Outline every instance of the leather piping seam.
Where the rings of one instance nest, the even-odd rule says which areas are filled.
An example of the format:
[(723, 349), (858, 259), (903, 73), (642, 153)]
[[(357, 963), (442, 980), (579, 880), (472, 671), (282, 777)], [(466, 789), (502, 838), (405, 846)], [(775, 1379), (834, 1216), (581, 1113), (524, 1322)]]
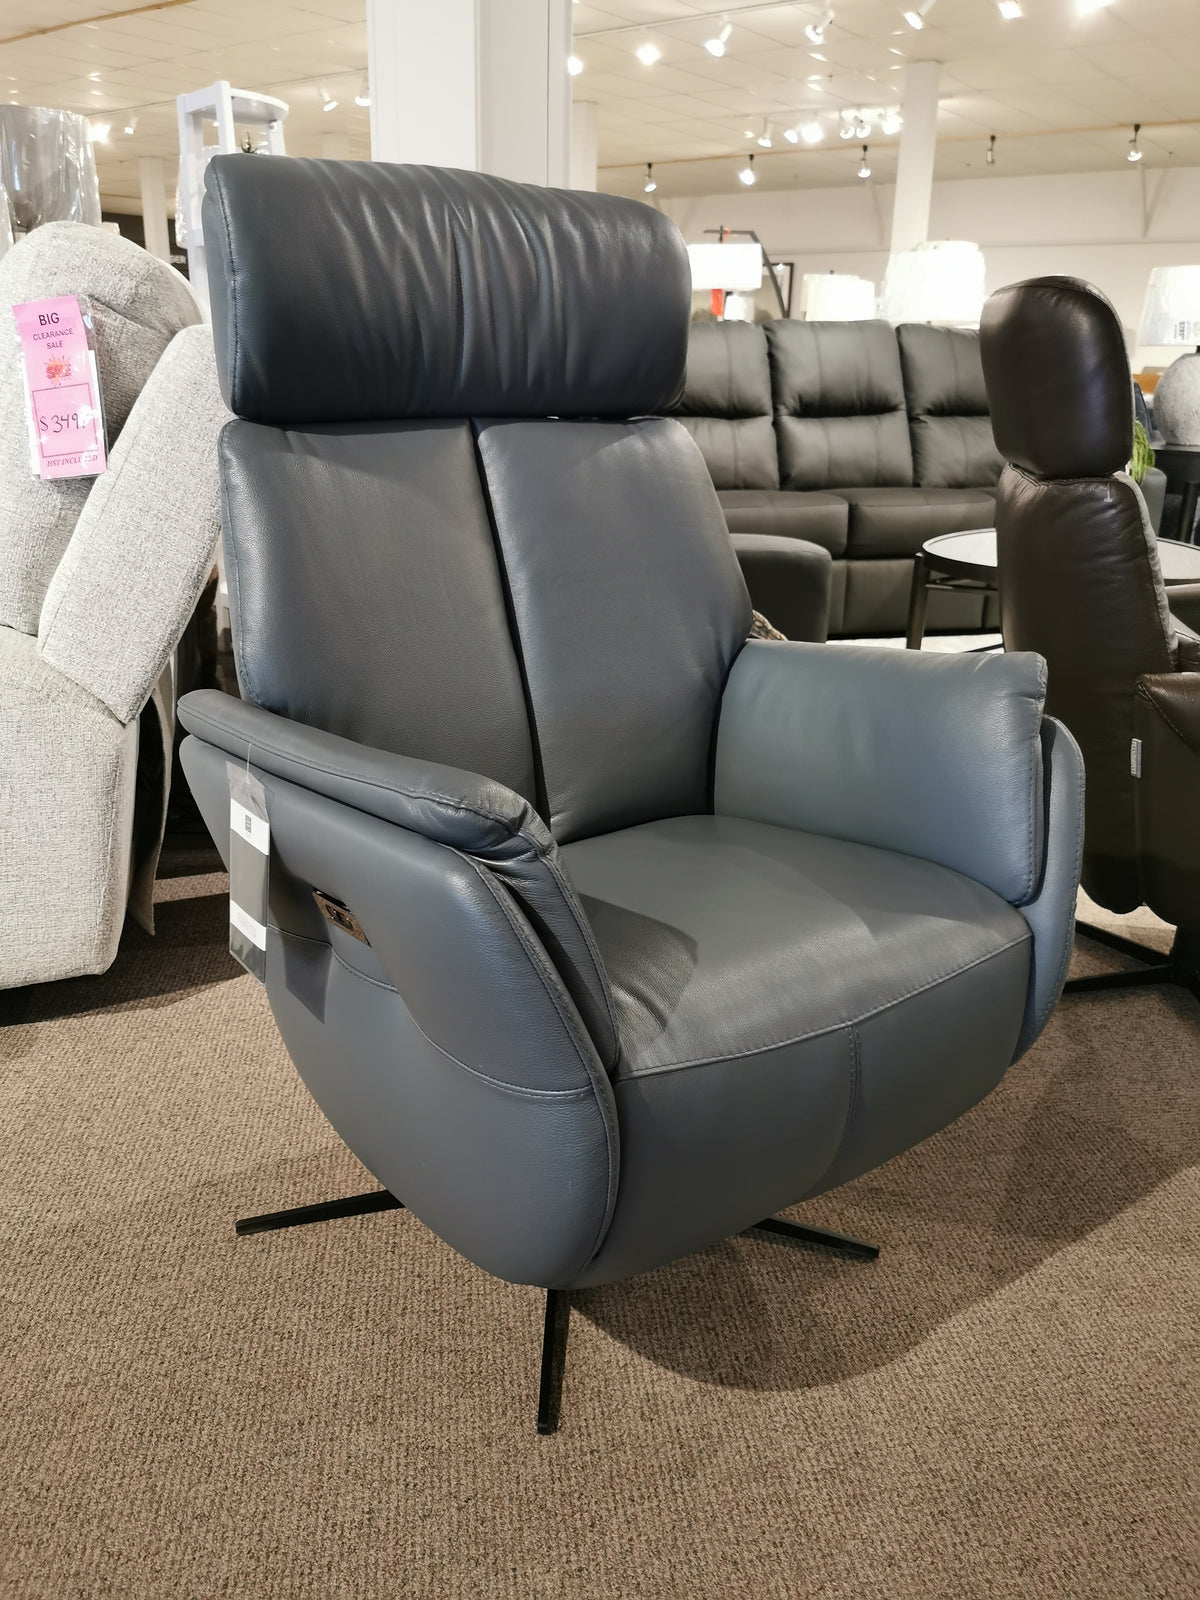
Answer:
[[(619, 1175), (616, 1155), (619, 1138), (619, 1125), (615, 1117), (615, 1107), (602, 1092), (571, 1018), (562, 1005), (543, 954), (530, 942), (510, 906), (480, 864), (468, 857), (470, 863), (508, 922), (520, 948), (525, 954), (558, 1015), (589, 1082), (570, 1093), (576, 1098), (591, 1095), (598, 1109), (606, 1133), (607, 1181), (606, 1205), (592, 1243), (583, 1259), (584, 1266), (593, 1259), (604, 1240), (615, 1208)], [(603, 1083), (610, 1086), (611, 1081), (605, 1074)]]
[(830, 1172), (834, 1170), (848, 1144), (858, 1105), (861, 1080), (861, 1041), (857, 1024), (850, 1023), (848, 1029), (851, 1060), (850, 1067), (850, 1091), (842, 1133), (830, 1161), (806, 1193), (811, 1193), (822, 1185)]
[[(258, 738), (238, 733), (230, 733), (204, 712), (189, 708), (189, 715), (193, 721), (200, 722), (218, 734), (233, 738), (253, 749), (309, 771), (418, 802), (432, 802), (505, 829), (509, 839), (520, 839), (528, 848), (526, 854), (516, 860), (546, 860), (545, 855), (521, 828), (501, 816), (478, 809), (465, 802), (426, 790), (411, 789), (347, 772), (339, 772), (314, 760), (282, 751)], [(419, 828), (367, 811), (381, 820), (403, 827), (426, 838), (431, 838)], [(339, 797), (327, 795), (323, 797), (359, 810), (367, 809)], [(293, 781), (286, 772), (271, 774), (285, 781)], [(451, 843), (448, 848), (461, 850), (466, 847)], [(430, 840), (436, 844), (448, 841)]]
[[(1157, 713), (1189, 752), (1196, 753), (1196, 747), (1189, 736), (1183, 732), (1150, 691), (1139, 681), (1137, 688), (1137, 695), (1141, 699)], [(1182, 673), (1175, 676), (1188, 676)]]
[(811, 1031), (726, 1055), (663, 1064), (631, 1072), (613, 1081), (621, 1084), (664, 1073), (743, 1060), (825, 1036), (849, 1027), (856, 1027), (917, 996), (1000, 957), (1024, 943), (1032, 941), (1032, 932), (1027, 928), (1025, 932), (1005, 945), (962, 966), (951, 969), (849, 1020), (841, 1020)]
[(275, 924), (269, 924), (270, 929), (286, 939), (295, 940), (329, 950), (335, 959), (348, 973), (396, 997), (404, 1007), (417, 1031), (426, 1042), (445, 1059), (490, 1087), (525, 1098), (536, 1100), (552, 1099), (562, 1101), (582, 1098), (592, 1092), (587, 1085), (572, 1089), (557, 1090), (512, 1084), (494, 1077), (456, 1057), (426, 1033), (405, 1003), (403, 997), (395, 987), (363, 973), (349, 965), (330, 944), (280, 928)]
[(577, 903), (576, 897), (569, 887), (558, 861), (547, 856), (544, 861), (556, 883), (588, 952), (613, 1037), (612, 1060), (603, 1063), (611, 1070), (620, 1054), (620, 1034), (607, 975), (603, 968), (593, 934)]
[[(1047, 998), (1035, 1020), (1033, 1032), (1029, 1044), (1033, 1043), (1041, 1032), (1058, 1002), (1069, 966), (1074, 946), (1074, 918), (1067, 921), (1068, 936), (1064, 939), (1055, 981), (1051, 987)], [(1085, 817), (1084, 796), (1084, 786), (1081, 782), (1078, 786), (1074, 842), (1075, 848), (1074, 858), (1077, 863), (1082, 853)], [(1047, 851), (1049, 851), (1049, 840), (1050, 828), (1047, 824)], [(1051, 773), (1046, 776), (1047, 785), (1051, 784)], [(1036, 937), (1033, 945), (1036, 953)], [(1019, 1035), (1018, 1050), (1021, 1041)]]

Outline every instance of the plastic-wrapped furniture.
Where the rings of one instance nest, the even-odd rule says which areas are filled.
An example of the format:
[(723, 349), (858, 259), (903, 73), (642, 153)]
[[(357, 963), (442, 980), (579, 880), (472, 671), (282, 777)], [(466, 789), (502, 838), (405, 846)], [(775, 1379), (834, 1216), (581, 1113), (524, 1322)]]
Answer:
[(981, 327), (981, 345), (995, 437), (1007, 461), (997, 498), (999, 582), (1006, 649), (1039, 651), (1050, 668), (1047, 704), (1079, 740), (1088, 774), (1083, 885), (1097, 903), (1120, 914), (1144, 904), (1178, 928), (1170, 959), (1091, 927), (1086, 932), (1150, 963), (1138, 971), (1073, 980), (1074, 990), (1174, 981), (1200, 993), (1200, 637), (1170, 614), (1169, 604), (1195, 602), (1191, 589), (1164, 591), (1155, 540), (1140, 490), (1123, 469), (1131, 454), (1133, 415), (1129, 366), (1119, 317), (1106, 298), (1085, 282), (1049, 276), (1001, 289), (986, 304)]
[[(371, 163), (216, 158), (207, 171), (206, 227), (218, 365), (233, 413), (220, 444), (234, 645), (243, 700), (205, 691), (182, 699), (183, 765), (216, 843), (230, 851), (229, 762), (264, 784), (271, 831), (265, 983), (274, 1015), (297, 1068), (331, 1122), (386, 1188), (365, 1197), (244, 1221), (244, 1232), (403, 1203), (463, 1255), (498, 1277), (549, 1289), (539, 1429), (553, 1427), (570, 1289), (630, 1277), (755, 1225), (802, 1231), (772, 1213), (866, 1171), (943, 1127), (986, 1094), (1037, 1036), (1058, 996), (1071, 937), (1079, 855), (1080, 763), (1071, 737), (1042, 715), (1043, 665), (1036, 656), (954, 657), (747, 639), (751, 606), (700, 451), (668, 410), (684, 376), (690, 275), (678, 231), (651, 208), (609, 196), (545, 190), (475, 174)], [(297, 215), (310, 219), (304, 250), (279, 253), (278, 240)], [(817, 1241), (871, 1255), (873, 1247), (808, 1229)]]
[[(84, 223), (60, 222), (38, 228), (0, 260), (0, 342), (0, 905), (0, 988), (103, 971), (115, 955), (127, 904), (152, 929), (152, 885), (164, 821), (174, 721), (170, 659), (210, 570), (219, 529), (216, 438), (226, 414), (217, 384), (211, 339), (184, 279), (132, 243)], [(69, 293), (86, 296), (91, 305), (110, 447), (109, 470), (101, 476), (44, 482), (31, 475), (22, 378), (10, 311), (12, 304)]]

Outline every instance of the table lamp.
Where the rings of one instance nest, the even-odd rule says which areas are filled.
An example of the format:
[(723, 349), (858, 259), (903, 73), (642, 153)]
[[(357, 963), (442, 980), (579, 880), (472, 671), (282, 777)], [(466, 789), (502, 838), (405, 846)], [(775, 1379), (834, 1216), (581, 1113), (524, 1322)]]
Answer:
[(764, 259), (762, 247), (757, 243), (717, 243), (702, 242), (687, 245), (687, 250), (691, 267), (693, 291), (712, 290), (712, 310), (719, 318), (724, 312), (724, 297), (726, 292), (754, 293), (761, 288), (764, 276)]
[(1191, 348), (1172, 363), (1158, 379), (1153, 398), (1155, 427), (1168, 443), (1200, 449), (1200, 303), (1200, 266), (1172, 266), (1153, 268), (1148, 282), (1138, 339), (1142, 346), (1182, 346)]
[(930, 241), (910, 251), (896, 252), (889, 259), (881, 301), (881, 316), (894, 325), (909, 322), (956, 326), (978, 326), (986, 294), (984, 257), (977, 244), (965, 241)]
[(801, 314), (805, 321), (873, 320), (876, 315), (876, 291), (873, 281), (856, 276), (831, 272), (804, 274), (801, 281)]

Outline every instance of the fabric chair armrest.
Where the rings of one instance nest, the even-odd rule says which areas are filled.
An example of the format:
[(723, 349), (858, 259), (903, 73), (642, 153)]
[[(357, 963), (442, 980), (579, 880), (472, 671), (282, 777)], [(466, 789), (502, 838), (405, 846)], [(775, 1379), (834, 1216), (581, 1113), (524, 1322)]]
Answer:
[(722, 813), (895, 850), (950, 867), (984, 884), (1016, 907), (1032, 900), (1042, 880), (1045, 827), (1041, 734), (1046, 675), (1044, 661), (1032, 654), (944, 655), (855, 646), (749, 642), (736, 660), (724, 692), (717, 737), (714, 808)]
[(832, 590), (832, 559), (827, 549), (806, 541), (778, 535), (734, 532), (730, 536), (753, 606), (790, 640), (824, 643), (827, 638)]
[(1135, 790), (1139, 868), (1145, 900), (1165, 920), (1190, 928), (1200, 923), (1200, 770), (1200, 671), (1141, 677), (1135, 698), (1134, 727), (1135, 746), (1133, 768), (1138, 774)]
[(199, 690), (180, 699), (178, 718), (191, 736), (262, 773), (367, 814), (482, 862), (516, 900), (580, 1013), (606, 1068), (614, 1063), (619, 1045), (608, 981), (588, 923), (551, 834), (533, 806), (499, 782), (463, 770), (374, 749), (278, 715), (214, 690)]

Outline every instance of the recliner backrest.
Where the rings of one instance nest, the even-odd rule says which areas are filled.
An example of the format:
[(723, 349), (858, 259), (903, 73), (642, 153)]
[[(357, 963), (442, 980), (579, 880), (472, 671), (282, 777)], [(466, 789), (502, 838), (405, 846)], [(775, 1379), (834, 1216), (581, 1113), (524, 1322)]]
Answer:
[(981, 327), (981, 352), (995, 438), (1007, 462), (998, 487), (996, 513), (1002, 624), (1006, 648), (1040, 652), (1049, 666), (1046, 711), (1064, 722), (1081, 746), (1088, 780), (1083, 885), (1099, 903), (1117, 912), (1140, 905), (1131, 758), (1136, 684), (1141, 675), (1175, 670), (1170, 622), (1153, 533), (1139, 489), (1123, 470), (1132, 449), (1133, 393), (1121, 325), (1112, 305), (1090, 285), (1067, 277), (1047, 277), (1019, 283), (994, 293), (985, 306)]
[(1003, 464), (993, 436), (977, 333), (969, 331), (919, 324), (902, 324), (896, 330), (907, 406), (915, 485), (923, 487), (979, 487), (996, 483)]
[(690, 325), (685, 390), (676, 415), (699, 445), (716, 489), (778, 489), (779, 479), (770, 372), (764, 328), (745, 322), (696, 322)]
[(777, 320), (766, 325), (782, 487), (812, 491), (840, 487), (909, 486), (914, 479), (901, 367), (895, 332), (887, 322), (808, 322)]
[[(711, 744), (719, 694), (751, 621), (749, 602), (702, 457), (679, 423), (646, 414), (672, 408), (682, 388), (689, 305), (688, 259), (674, 225), (646, 206), (608, 196), (544, 190), (473, 173), (354, 162), (253, 161), (234, 155), (209, 164), (205, 216), (218, 364), (234, 420), (222, 436), (223, 498), (238, 674), (245, 696), (268, 709), (375, 746), (480, 772), (532, 799), (561, 840), (709, 807)], [(304, 251), (278, 251), (296, 215), (310, 219)]]

